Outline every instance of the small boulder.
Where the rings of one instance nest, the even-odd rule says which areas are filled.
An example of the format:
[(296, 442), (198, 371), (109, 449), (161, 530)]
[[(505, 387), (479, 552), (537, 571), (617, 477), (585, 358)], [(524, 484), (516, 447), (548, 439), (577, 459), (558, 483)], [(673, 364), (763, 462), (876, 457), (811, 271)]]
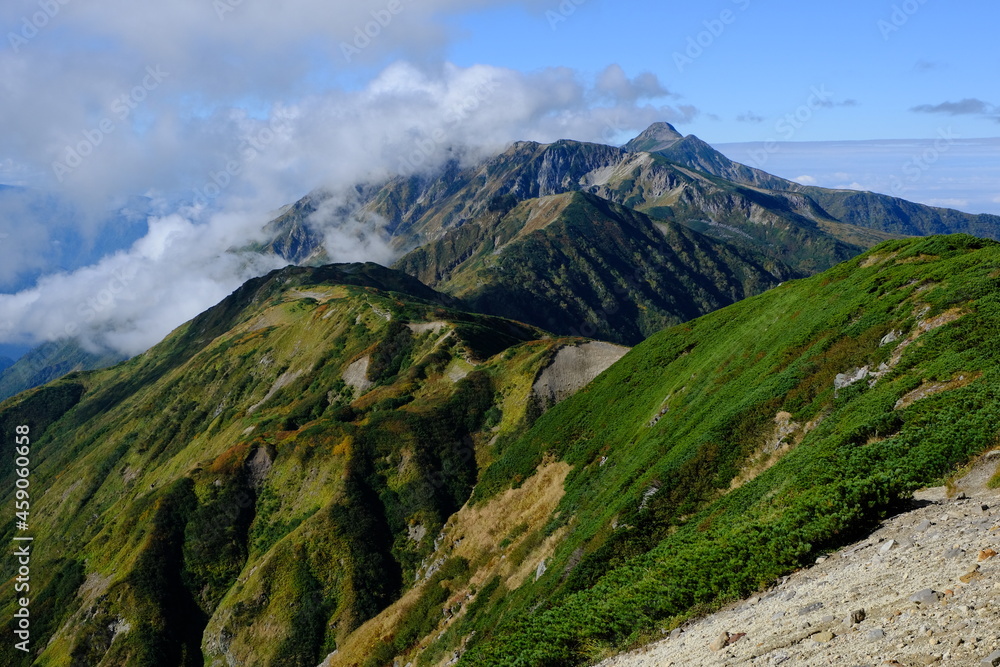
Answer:
[(730, 646), (736, 643), (745, 637), (746, 637), (746, 633), (736, 633), (730, 635), (726, 643), (726, 646)]
[(720, 651), (727, 646), (730, 636), (729, 632), (723, 632), (714, 640), (709, 644), (709, 648), (713, 651), (717, 652)]
[(853, 368), (845, 373), (839, 374), (835, 377), (834, 385), (836, 391), (852, 385), (868, 377), (870, 373), (870, 367), (866, 366), (861, 368)]
[(924, 606), (928, 606), (939, 601), (941, 597), (941, 594), (928, 588), (911, 595), (908, 599), (911, 602)]
[(801, 608), (798, 613), (799, 617), (819, 610), (824, 606), (822, 602), (815, 602)]
[(880, 341), (880, 347), (896, 342), (902, 336), (902, 332), (898, 331), (893, 331), (884, 336)]

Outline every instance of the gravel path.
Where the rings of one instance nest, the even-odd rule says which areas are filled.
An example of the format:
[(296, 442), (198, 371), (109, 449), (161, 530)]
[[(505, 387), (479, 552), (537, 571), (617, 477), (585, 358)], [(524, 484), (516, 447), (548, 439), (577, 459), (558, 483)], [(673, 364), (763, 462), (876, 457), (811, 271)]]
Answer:
[(958, 500), (945, 499), (944, 489), (931, 489), (915, 495), (923, 506), (890, 519), (866, 539), (841, 550), (809, 568), (793, 574), (776, 587), (677, 630), (666, 639), (639, 650), (602, 662), (600, 667), (641, 667), (743, 665), (835, 665), (849, 667), (885, 665), (1000, 665), (1000, 555), (1000, 494), (985, 488), (985, 481), (996, 471), (1000, 458), (994, 455), (960, 480)]

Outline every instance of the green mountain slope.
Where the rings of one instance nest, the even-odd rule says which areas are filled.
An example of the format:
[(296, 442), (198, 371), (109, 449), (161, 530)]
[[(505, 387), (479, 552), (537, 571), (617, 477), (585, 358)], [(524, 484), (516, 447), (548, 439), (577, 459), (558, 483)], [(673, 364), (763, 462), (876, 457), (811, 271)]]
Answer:
[[(795, 282), (650, 339), (575, 398), (551, 413), (486, 474), (476, 491), (480, 498), (503, 486), (514, 472), (531, 470), (546, 452), (575, 466), (553, 528), (567, 524), (571, 528), (536, 587), (534, 604), (547, 600), (546, 611), (512, 622), (467, 654), (462, 664), (574, 664), (663, 624), (668, 628), (699, 607), (748, 593), (872, 525), (910, 491), (944, 476), (957, 465), (997, 444), (1000, 409), (1000, 371), (995, 354), (1000, 323), (1000, 245), (967, 237), (885, 243), (872, 253), (809, 280)], [(569, 567), (578, 548), (583, 550), (575, 566)]]
[[(387, 643), (374, 664), (434, 664), (458, 651), (461, 665), (579, 665), (649, 638), (719, 604), (747, 594), (866, 532), (922, 485), (938, 482), (958, 465), (997, 445), (1000, 410), (1000, 244), (965, 235), (890, 242), (814, 278), (795, 281), (647, 339), (580, 393), (545, 414), (525, 436), (510, 444), (481, 477), (472, 499), (447, 525), (434, 557), (466, 557), (473, 571), (451, 579), (449, 613), (422, 640), (403, 645)], [(499, 513), (517, 501), (518, 494), (558, 498), (550, 513), (520, 526), (503, 524), (471, 554), (463, 537), (473, 532), (479, 515)], [(368, 638), (391, 636), (392, 608), (366, 625)], [(350, 665), (357, 657), (348, 647), (328, 665)], [(532, 573), (521, 578), (493, 565), (498, 559), (514, 570)]]
[[(534, 327), (448, 308), (451, 300), (401, 273), (371, 264), (282, 269), (252, 281), (142, 355), (108, 370), (74, 374), (0, 404), (0, 432), (12, 435), (19, 424), (31, 430), (32, 653), (24, 656), (7, 641), (0, 650), (2, 664), (143, 665), (314, 665), (367, 620), (411, 588), (442, 526), (467, 500), (484, 465), (552, 403), (585, 383), (624, 352), (576, 340), (552, 339)], [(0, 462), (1, 502), (14, 507), (14, 458)], [(2, 584), (4, 634), (12, 636), (14, 580)], [(569, 375), (545, 378), (564, 355), (589, 357)], [(1, 537), (10, 543), (14, 528), (8, 521)]]
[[(70, 376), (0, 404), (0, 433), (30, 424), (33, 439), (31, 493), (33, 653), (26, 657), (3, 645), (3, 664), (156, 665), (437, 665), (454, 660), (470, 665), (578, 665), (599, 658), (763, 585), (868, 530), (916, 489), (997, 444), (1000, 413), (1000, 244), (967, 236), (891, 241), (817, 276), (791, 282), (648, 338), (584, 389), (542, 414), (550, 399), (569, 395), (624, 352), (577, 339), (552, 339), (527, 324), (454, 310), (447, 298), (399, 272), (368, 264), (283, 270), (253, 281), (140, 357), (110, 369)], [(13, 457), (0, 461), (1, 502), (13, 507)], [(13, 619), (13, 578), (0, 585), (3, 619)]]
[(834, 190), (812, 187), (807, 187), (802, 190), (836, 219), (890, 233), (909, 235), (923, 235), (957, 233), (966, 233), (985, 238), (1000, 240), (1000, 216), (989, 214), (974, 215), (955, 210), (927, 206), (888, 196), (869, 192)]
[(401, 258), (395, 267), (462, 301), (472, 310), (529, 322), (559, 334), (588, 336), (631, 345), (662, 329), (712, 311), (769, 288), (794, 275), (785, 266), (713, 240), (676, 223), (655, 221), (643, 214), (590, 194), (576, 192), (515, 203), (512, 197), (495, 199), (492, 211)]

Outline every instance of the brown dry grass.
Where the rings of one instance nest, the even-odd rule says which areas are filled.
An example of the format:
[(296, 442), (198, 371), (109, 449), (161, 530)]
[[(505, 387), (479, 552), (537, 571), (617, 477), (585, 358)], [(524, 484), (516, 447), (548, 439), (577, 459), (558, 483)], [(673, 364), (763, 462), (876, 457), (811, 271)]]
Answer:
[[(509, 585), (518, 581), (524, 582), (540, 560), (551, 556), (564, 532), (559, 530), (517, 562), (501, 557), (506, 553), (513, 553), (522, 541), (545, 525), (564, 495), (564, 482), (572, 467), (563, 462), (546, 462), (519, 488), (510, 490), (482, 505), (465, 506), (449, 520), (443, 531), (444, 536), (438, 549), (427, 561), (432, 562), (441, 558), (464, 557), (476, 568), (466, 588), (455, 593), (453, 599), (468, 600), (472, 587), (479, 588), (496, 574), (506, 578)], [(323, 663), (323, 667), (336, 667), (360, 664), (382, 637), (392, 637), (395, 628), (417, 602), (423, 590), (423, 584), (418, 584), (380, 614), (362, 625), (341, 642), (338, 653)], [(421, 652), (431, 640), (462, 615), (463, 611), (442, 622), (429, 638), (420, 642), (413, 653)], [(503, 552), (499, 548), (499, 543), (523, 522), (529, 528)]]
[(860, 265), (861, 268), (869, 268), (878, 265), (895, 258), (898, 254), (898, 252), (892, 253), (877, 253), (870, 255), (863, 260)]
[(779, 412), (775, 417), (775, 428), (758, 448), (757, 452), (751, 460), (731, 482), (730, 490), (734, 490), (753, 480), (780, 461), (785, 455), (800, 445), (808, 433), (815, 429), (824, 419), (826, 415), (821, 415), (804, 425), (792, 421), (793, 415), (787, 412)]
[(967, 386), (982, 376), (982, 372), (966, 373), (957, 375), (954, 379), (946, 382), (924, 382), (921, 386), (907, 394), (898, 400), (894, 408), (895, 410), (905, 409), (920, 400), (937, 394)]
[(515, 239), (522, 238), (537, 230), (542, 229), (548, 225), (566, 209), (572, 198), (566, 195), (554, 195), (547, 197), (542, 197), (535, 203), (523, 229), (516, 234)]
[(916, 256), (903, 259), (897, 261), (896, 264), (910, 264), (921, 263), (939, 260), (940, 256), (921, 254)]

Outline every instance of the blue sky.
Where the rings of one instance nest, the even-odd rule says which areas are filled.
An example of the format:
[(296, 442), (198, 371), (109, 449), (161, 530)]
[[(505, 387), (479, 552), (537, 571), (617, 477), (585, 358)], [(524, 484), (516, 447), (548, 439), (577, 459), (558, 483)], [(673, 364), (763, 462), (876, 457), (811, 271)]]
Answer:
[[(607, 2), (587, 0), (567, 16), (551, 21), (552, 16), (514, 7), (498, 8), (451, 20), (466, 33), (450, 47), (448, 56), (460, 65), (482, 62), (523, 70), (566, 64), (592, 76), (614, 61), (630, 75), (650, 70), (682, 101), (702, 111), (691, 123), (679, 123), (684, 130), (718, 143), (766, 140), (779, 119), (805, 102), (813, 86), (826, 86), (836, 102), (855, 101), (851, 106), (826, 109), (798, 132), (796, 141), (932, 138), (943, 123), (967, 137), (998, 136), (1000, 113), (956, 115), (914, 112), (912, 108), (975, 99), (991, 104), (1000, 102), (996, 83), (1000, 65), (1000, 52), (994, 47), (1000, 6), (990, 1), (947, 3), (937, 0), (902, 2), (843, 0), (837, 3), (767, 2), (760, 0), (714, 0), (707, 2)], [(560, 13), (558, 2), (547, 11)]]
[[(827, 3), (710, 0), (705, 2), (613, 2), (609, 0), (289, 0), (278, 4), (247, 0), (174, 0), (158, 3), (110, 0), (6, 0), (0, 11), (0, 184), (28, 187), (29, 197), (9, 191), (0, 200), (0, 350), (73, 334), (86, 344), (135, 354), (273, 263), (232, 252), (254, 238), (278, 208), (319, 187), (344, 194), (340, 204), (350, 208), (350, 185), (432, 168), (459, 146), (471, 160), (501, 150), (511, 141), (573, 139), (619, 144), (662, 119), (717, 146), (732, 158), (804, 183), (878, 191), (967, 211), (1000, 213), (1000, 54), (994, 46), (1000, 8), (995, 1), (855, 0)], [(327, 246), (336, 261), (392, 261), (391, 253), (372, 235), (341, 227), (327, 227)], [(135, 212), (120, 212), (140, 200), (147, 233), (136, 242)]]

